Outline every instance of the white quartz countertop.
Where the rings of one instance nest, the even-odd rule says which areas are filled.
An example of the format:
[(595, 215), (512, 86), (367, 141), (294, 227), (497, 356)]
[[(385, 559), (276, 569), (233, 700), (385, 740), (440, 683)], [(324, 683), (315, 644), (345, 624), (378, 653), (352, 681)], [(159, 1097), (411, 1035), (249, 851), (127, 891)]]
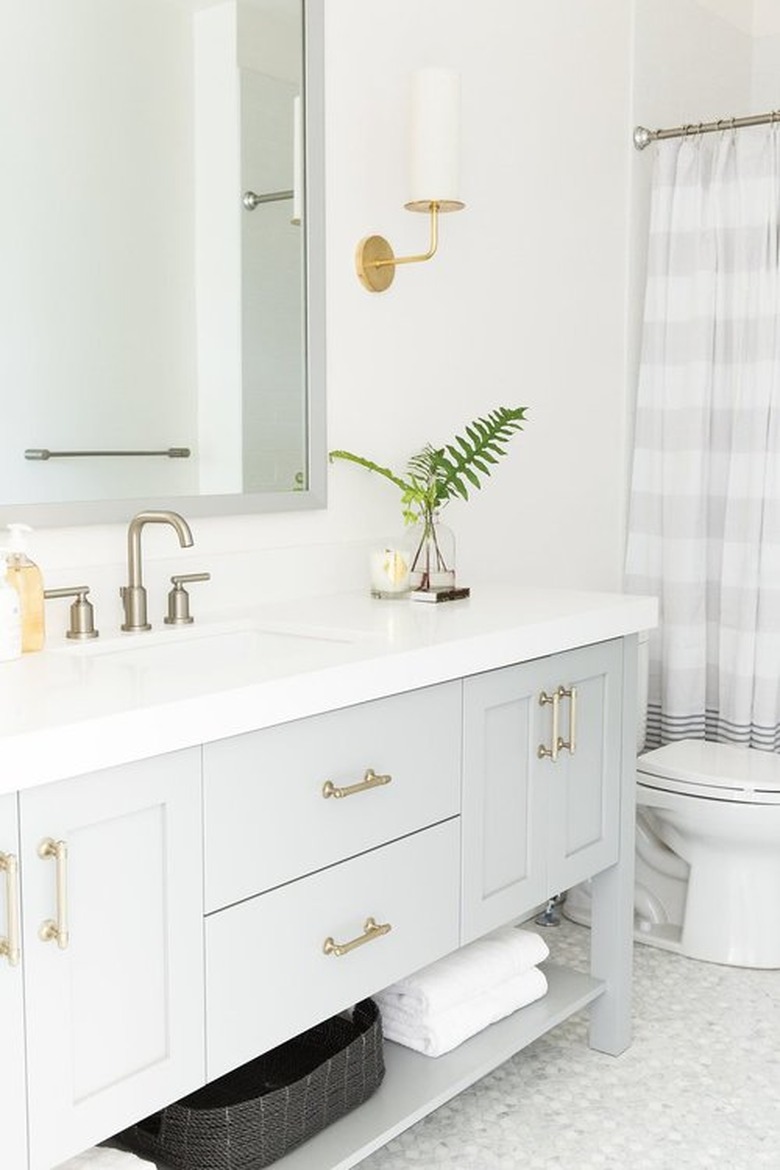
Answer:
[(271, 605), (180, 628), (162, 626), (148, 633), (102, 636), (94, 642), (49, 644), (46, 650), (0, 666), (0, 794), (237, 734), (652, 628), (657, 622), (655, 599), (600, 593), (493, 587), (480, 589), (468, 600), (437, 604), (398, 600), (376, 601), (359, 592)]

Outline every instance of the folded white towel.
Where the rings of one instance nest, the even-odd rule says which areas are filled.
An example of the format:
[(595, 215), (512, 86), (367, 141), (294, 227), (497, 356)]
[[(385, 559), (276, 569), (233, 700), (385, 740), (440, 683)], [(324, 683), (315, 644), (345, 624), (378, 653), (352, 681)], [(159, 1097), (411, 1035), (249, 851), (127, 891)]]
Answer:
[(394, 1003), (404, 1011), (421, 1014), (438, 1013), (467, 1000), (487, 988), (529, 970), (549, 956), (549, 948), (539, 934), (514, 927), (504, 927), (467, 945), (388, 987), (381, 993), (384, 1004)]
[(384, 1036), (431, 1057), (437, 1057), (449, 1051), (489, 1025), (544, 996), (548, 986), (544, 973), (535, 967), (491, 987), (469, 1000), (440, 1012), (423, 1016), (407, 1013), (392, 1004), (383, 1004), (381, 993), (377, 998), (381, 1011)]
[(54, 1170), (138, 1170), (143, 1167), (150, 1167), (154, 1170), (154, 1163), (142, 1159), (131, 1153), (108, 1147), (97, 1146), (87, 1150), (54, 1168)]

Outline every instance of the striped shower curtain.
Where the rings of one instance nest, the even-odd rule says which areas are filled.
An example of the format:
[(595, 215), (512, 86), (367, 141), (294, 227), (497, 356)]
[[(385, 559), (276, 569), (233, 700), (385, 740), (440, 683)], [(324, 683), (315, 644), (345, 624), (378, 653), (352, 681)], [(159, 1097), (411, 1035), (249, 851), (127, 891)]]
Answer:
[(631, 592), (657, 595), (660, 602), (660, 628), (652, 634), (647, 747), (682, 738), (703, 738), (780, 752), (780, 127), (773, 125), (670, 140), (657, 144), (654, 168), (647, 282), (626, 565), (626, 587)]

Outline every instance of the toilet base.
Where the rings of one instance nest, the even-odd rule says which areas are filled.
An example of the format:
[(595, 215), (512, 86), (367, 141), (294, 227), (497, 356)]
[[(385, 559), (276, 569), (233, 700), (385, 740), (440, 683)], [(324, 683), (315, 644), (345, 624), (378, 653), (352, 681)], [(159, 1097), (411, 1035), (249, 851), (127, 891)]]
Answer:
[(679, 954), (685, 954), (682, 946), (681, 935), (681, 928), (672, 924), (654, 924), (635, 918), (634, 941)]
[(780, 805), (705, 799), (672, 792), (647, 789), (641, 782), (638, 786), (639, 814), (673, 858), (684, 859), (689, 869), (680, 885), (681, 897), (674, 906), (662, 888), (661, 879), (646, 866), (641, 879), (657, 896), (663, 915), (640, 915), (650, 919), (653, 925), (680, 927), (680, 952), (694, 959), (732, 966), (763, 969), (780, 969), (780, 919), (776, 913), (780, 890)]
[[(738, 937), (741, 932), (731, 932), (731, 944), (728, 950), (725, 942), (691, 938), (690, 929), (685, 937), (682, 924), (671, 922), (651, 922), (635, 912), (633, 937), (637, 943), (654, 947), (700, 961), (721, 965), (760, 969), (780, 969), (780, 954), (775, 946), (769, 943), (769, 949), (761, 942), (742, 945), (734, 942), (735, 933)], [(562, 909), (564, 917), (580, 925), (591, 927), (590, 902), (590, 883), (584, 883), (568, 891)], [(761, 938), (761, 930), (749, 929), (750, 938)]]
[[(635, 915), (633, 938), (635, 942), (655, 947), (679, 954), (684, 954), (681, 942), (681, 927), (668, 923), (652, 923)], [(566, 901), (562, 908), (563, 916), (572, 922), (589, 928), (591, 924), (590, 905), (590, 893), (579, 886), (568, 892)]]

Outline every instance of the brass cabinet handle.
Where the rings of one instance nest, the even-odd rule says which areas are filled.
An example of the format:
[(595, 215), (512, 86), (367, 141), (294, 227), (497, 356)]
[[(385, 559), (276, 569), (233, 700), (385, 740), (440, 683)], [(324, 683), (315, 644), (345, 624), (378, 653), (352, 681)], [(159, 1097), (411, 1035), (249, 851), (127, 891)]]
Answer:
[(368, 767), (362, 781), (349, 786), (339, 787), (329, 780), (324, 783), (322, 789), (323, 798), (333, 797), (339, 799), (377, 787), (389, 784), (393, 777), (388, 774), (376, 774), (372, 769)]
[(43, 860), (54, 859), (56, 867), (56, 920), (49, 919), (44, 921), (39, 928), (39, 937), (43, 942), (56, 941), (59, 948), (63, 950), (67, 948), (69, 941), (67, 914), (67, 844), (62, 840), (56, 841), (52, 838), (46, 838), (38, 845), (38, 856)]
[(576, 747), (577, 696), (577, 691), (576, 687), (572, 685), (568, 689), (559, 685), (558, 692), (560, 698), (569, 698), (569, 720), (568, 741), (561, 738), (558, 739), (558, 748), (568, 750), (571, 755), (575, 755)]
[(560, 746), (559, 723), (560, 690), (556, 690), (551, 696), (544, 691), (539, 694), (539, 706), (552, 704), (552, 724), (551, 747), (546, 747), (543, 743), (538, 746), (537, 753), (538, 759), (549, 758), (553, 762), (557, 762), (558, 753)]
[(340, 957), (373, 940), (389, 933), (393, 927), (388, 923), (378, 925), (373, 917), (367, 917), (364, 926), (364, 933), (358, 937), (342, 944), (336, 943), (332, 937), (326, 938), (323, 944), (323, 952), (327, 955), (332, 955)]
[(0, 853), (0, 870), (4, 871), (6, 876), (5, 885), (6, 895), (7, 933), (5, 938), (0, 937), (0, 956), (5, 957), (11, 967), (18, 965), (20, 959), (19, 894), (18, 859), (14, 854)]

